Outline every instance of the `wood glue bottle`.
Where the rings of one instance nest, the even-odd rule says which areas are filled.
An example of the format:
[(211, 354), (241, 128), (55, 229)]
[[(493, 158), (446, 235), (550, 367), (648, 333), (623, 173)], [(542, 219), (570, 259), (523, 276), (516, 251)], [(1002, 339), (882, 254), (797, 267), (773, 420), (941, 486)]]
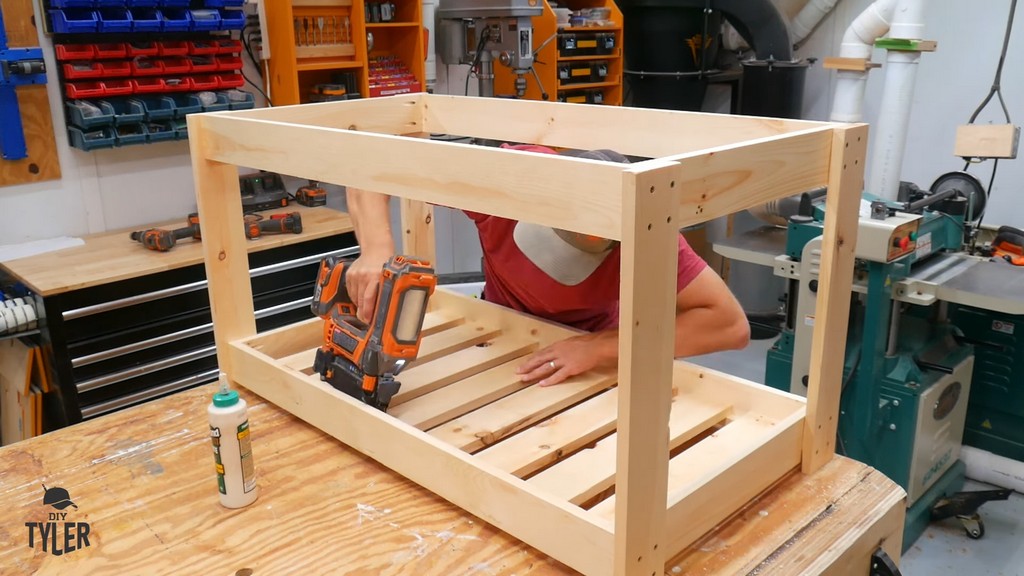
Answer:
[(213, 396), (213, 400), (208, 409), (209, 424), (215, 459), (220, 501), (222, 505), (228, 508), (240, 508), (248, 505), (255, 501), (258, 493), (251, 447), (251, 439), (246, 402), (239, 396), (237, 391), (228, 389), (226, 375), (221, 374), (219, 391)]

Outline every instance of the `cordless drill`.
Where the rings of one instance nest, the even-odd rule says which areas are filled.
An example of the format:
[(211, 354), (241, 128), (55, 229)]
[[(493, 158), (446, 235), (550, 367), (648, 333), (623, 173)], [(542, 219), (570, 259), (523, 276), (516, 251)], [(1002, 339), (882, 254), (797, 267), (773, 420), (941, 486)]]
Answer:
[(289, 213), (282, 213), (271, 215), (269, 219), (265, 220), (258, 216), (254, 215), (245, 215), (244, 220), (246, 237), (249, 239), (258, 239), (265, 233), (291, 233), (298, 234), (302, 232), (302, 226), (301, 215), (298, 211)]
[(368, 325), (358, 320), (356, 307), (346, 289), (346, 277), (353, 261), (334, 257), (322, 259), (311, 305), (312, 312), (325, 320), (323, 345), (317, 350), (313, 367), (332, 387), (385, 412), (393, 396), (401, 386), (395, 379), (404, 366), (416, 358), (420, 347), (422, 326), (427, 308), (427, 302), (436, 285), (436, 275), (428, 262), (395, 255), (382, 268), (375, 306)]
[(141, 243), (149, 250), (164, 252), (171, 250), (179, 240), (190, 238), (201, 241), (201, 235), (198, 217), (198, 213), (190, 213), (187, 219), (187, 226), (172, 230), (160, 229), (156, 228), (131, 232), (130, 238)]

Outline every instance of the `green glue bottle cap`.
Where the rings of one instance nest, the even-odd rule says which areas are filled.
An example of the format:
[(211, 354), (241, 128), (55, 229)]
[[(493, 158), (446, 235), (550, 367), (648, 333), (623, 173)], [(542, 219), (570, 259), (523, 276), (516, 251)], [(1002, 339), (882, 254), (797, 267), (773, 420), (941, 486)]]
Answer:
[(221, 391), (214, 394), (213, 401), (214, 406), (219, 407), (229, 407), (238, 403), (239, 399), (238, 393), (234, 389), (229, 391)]

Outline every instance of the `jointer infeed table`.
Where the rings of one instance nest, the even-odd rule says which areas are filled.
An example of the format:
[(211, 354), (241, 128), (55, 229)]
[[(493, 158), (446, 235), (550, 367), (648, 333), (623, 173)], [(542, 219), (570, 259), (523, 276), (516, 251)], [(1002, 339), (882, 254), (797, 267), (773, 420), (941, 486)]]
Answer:
[[(671, 557), (709, 532), (796, 468), (808, 476), (832, 461), (860, 191), (867, 140), (867, 126), (609, 107), (416, 94), (395, 97), (189, 116), (189, 131), (219, 363), (225, 377), (511, 535), (586, 574), (658, 574)], [(574, 333), (565, 328), (439, 289), (431, 299), (420, 358), (401, 375), (402, 387), (387, 415), (333, 390), (311, 371), (313, 356), (321, 338), (321, 322), (312, 320), (256, 335), (245, 253), (236, 165), (386, 193), (402, 198), (407, 253), (432, 257), (427, 203), (481, 212), (616, 239), (623, 242), (618, 371), (587, 374), (550, 389), (521, 385), (513, 371), (524, 354)], [(773, 199), (824, 186), (829, 189), (808, 399), (791, 396), (672, 358), (677, 231)], [(628, 165), (429, 140), (427, 132), (574, 148), (607, 148), (649, 160)]]

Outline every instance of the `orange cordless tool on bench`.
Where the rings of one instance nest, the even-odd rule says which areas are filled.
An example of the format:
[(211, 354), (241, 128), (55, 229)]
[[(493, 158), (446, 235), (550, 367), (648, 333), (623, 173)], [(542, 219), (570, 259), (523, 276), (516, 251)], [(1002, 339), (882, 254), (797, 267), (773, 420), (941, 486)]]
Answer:
[(382, 268), (375, 308), (368, 325), (358, 320), (356, 307), (346, 289), (346, 275), (354, 261), (333, 257), (322, 259), (311, 306), (313, 313), (325, 320), (323, 345), (317, 350), (313, 367), (322, 380), (339, 390), (385, 412), (401, 385), (395, 378), (405, 366), (417, 357), (421, 340), (421, 332), (428, 301), (436, 286), (436, 277), (430, 263), (401, 256), (394, 256)]

